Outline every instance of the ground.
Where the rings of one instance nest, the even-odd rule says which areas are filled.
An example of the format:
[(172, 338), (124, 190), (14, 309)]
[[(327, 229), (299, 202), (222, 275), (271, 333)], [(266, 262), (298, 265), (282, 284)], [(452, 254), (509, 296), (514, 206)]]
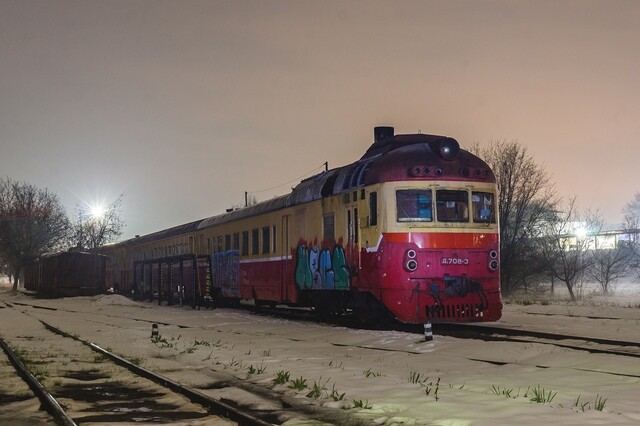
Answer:
[[(299, 404), (328, 408), (340, 414), (336, 423), (385, 424), (491, 425), (500, 424), (578, 424), (583, 425), (636, 424), (640, 422), (640, 358), (583, 352), (546, 344), (495, 342), (439, 336), (428, 343), (419, 335), (393, 331), (374, 331), (279, 319), (231, 309), (201, 310), (135, 302), (117, 295), (49, 300), (31, 298), (21, 293), (13, 294), (3, 289), (0, 300), (51, 307), (58, 310), (37, 309), (16, 304), (14, 309), (0, 309), (0, 335), (8, 340), (29, 332), (28, 320), (16, 321), (22, 310), (34, 319), (40, 319), (131, 359), (138, 359), (143, 366), (187, 384), (202, 388), (207, 393), (249, 405), (270, 404), (242, 390), (257, 387), (282, 394)], [(607, 298), (589, 299), (579, 304), (560, 302), (535, 303), (527, 299), (505, 305), (504, 316), (497, 324), (536, 330), (640, 342), (640, 298), (626, 296), (615, 303)], [(286, 425), (303, 424), (301, 420), (293, 414), (282, 418)], [(153, 322), (159, 324), (160, 339), (150, 339)], [(287, 376), (289, 382), (274, 385), (275, 378)], [(293, 383), (306, 384), (305, 390), (292, 389)], [(228, 385), (227, 389), (217, 389), (221, 383)]]

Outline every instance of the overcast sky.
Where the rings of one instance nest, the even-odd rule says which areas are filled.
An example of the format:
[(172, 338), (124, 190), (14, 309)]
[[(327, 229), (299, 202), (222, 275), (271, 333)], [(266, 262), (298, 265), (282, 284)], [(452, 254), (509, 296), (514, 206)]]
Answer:
[(299, 178), (328, 162), (332, 168), (357, 160), (371, 143), (374, 125), (392, 125), (398, 133), (431, 133), (454, 137), (465, 147), (497, 140), (518, 140), (552, 176), (560, 195), (576, 195), (581, 207), (596, 209), (609, 224), (622, 221), (621, 210), (640, 188), (640, 1), (607, 0), (329, 1), (158, 1), (61, 1), (0, 0), (0, 175), (51, 189), (71, 211), (76, 204), (102, 198), (112, 200), (122, 193), (127, 238), (221, 213), (230, 206), (242, 204), (247, 190), (260, 201), (289, 191)]

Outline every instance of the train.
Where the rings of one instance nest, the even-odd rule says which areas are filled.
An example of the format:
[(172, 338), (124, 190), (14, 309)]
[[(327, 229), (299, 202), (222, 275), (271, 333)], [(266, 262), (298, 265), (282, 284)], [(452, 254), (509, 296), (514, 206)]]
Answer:
[(107, 273), (109, 258), (104, 255), (76, 250), (65, 251), (67, 252), (46, 253), (26, 263), (24, 273), (25, 289), (49, 297), (61, 297), (90, 296), (107, 293), (108, 280)]
[(350, 314), (369, 322), (390, 317), (405, 323), (462, 322), (496, 321), (501, 317), (502, 305), (500, 290), (499, 240), (496, 178), (491, 168), (480, 158), (464, 149), (451, 137), (423, 134), (396, 134), (393, 126), (374, 127), (373, 142), (360, 159), (344, 166), (325, 170), (300, 182), (287, 194), (256, 204), (228, 210), (224, 213), (105, 246), (100, 251), (110, 259), (110, 274), (115, 291), (142, 299), (196, 306), (252, 300), (258, 305), (283, 305), (312, 308), (322, 314)]

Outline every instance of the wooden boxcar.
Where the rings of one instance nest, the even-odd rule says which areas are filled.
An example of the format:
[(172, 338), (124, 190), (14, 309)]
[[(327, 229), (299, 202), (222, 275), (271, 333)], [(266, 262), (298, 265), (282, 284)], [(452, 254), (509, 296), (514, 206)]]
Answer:
[(77, 251), (67, 251), (69, 252), (47, 253), (28, 263), (25, 269), (25, 289), (33, 291), (43, 295), (59, 297), (74, 296), (85, 296), (107, 293), (106, 274), (108, 258), (103, 255)]

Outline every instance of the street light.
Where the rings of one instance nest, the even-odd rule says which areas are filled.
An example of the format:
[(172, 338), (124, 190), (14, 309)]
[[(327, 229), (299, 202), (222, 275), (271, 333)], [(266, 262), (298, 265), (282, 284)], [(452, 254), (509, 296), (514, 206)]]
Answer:
[(95, 203), (97, 204), (88, 205), (88, 210), (91, 219), (99, 219), (103, 218), (107, 210), (105, 205), (101, 203)]
[(586, 238), (588, 234), (588, 233), (587, 229), (583, 226), (579, 226), (574, 232), (574, 234), (577, 238), (582, 239)]

